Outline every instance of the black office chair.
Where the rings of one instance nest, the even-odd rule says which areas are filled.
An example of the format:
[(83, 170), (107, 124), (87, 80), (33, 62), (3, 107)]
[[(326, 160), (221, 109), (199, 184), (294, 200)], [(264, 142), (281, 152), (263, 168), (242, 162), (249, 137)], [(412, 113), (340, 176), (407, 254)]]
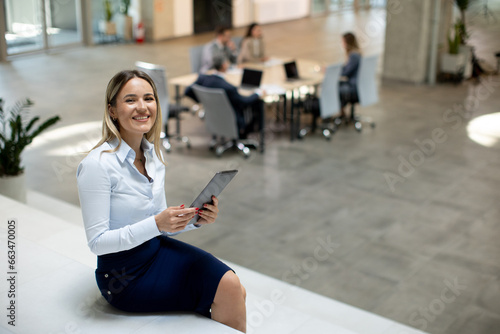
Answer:
[[(357, 86), (357, 96), (355, 93), (348, 102), (351, 108), (350, 119), (354, 124), (355, 128), (359, 133), (362, 129), (362, 123), (368, 123), (372, 128), (376, 127), (374, 121), (369, 117), (362, 116), (356, 114), (355, 107), (357, 103), (361, 106), (366, 106), (374, 104), (378, 102), (378, 94), (376, 80), (376, 70), (378, 59), (378, 55), (372, 55), (374, 56), (363, 57), (361, 58), (358, 71)], [(343, 119), (338, 118), (335, 120), (336, 126), (341, 125)]]

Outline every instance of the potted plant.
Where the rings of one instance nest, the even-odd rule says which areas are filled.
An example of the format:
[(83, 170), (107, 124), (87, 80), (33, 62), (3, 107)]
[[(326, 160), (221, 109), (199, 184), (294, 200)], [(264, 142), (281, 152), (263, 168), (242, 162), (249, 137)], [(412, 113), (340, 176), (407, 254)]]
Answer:
[(454, 34), (452, 38), (449, 33), (448, 38), (448, 53), (443, 53), (441, 56), (441, 72), (445, 73), (454, 74), (462, 74), (464, 69), (465, 63), (465, 56), (459, 53), (460, 39), (460, 25), (458, 21), (454, 26)]
[(455, 3), (458, 8), (460, 12), (460, 17), (459, 21), (461, 25), (460, 36), (460, 43), (464, 45), (466, 44), (467, 35), (466, 30), (466, 26), (465, 13), (467, 10), (470, 3), (470, 0), (455, 0)]
[(457, 34), (458, 32), (460, 42), (459, 46), (458, 53), (464, 55), (464, 71), (463, 76), (468, 79), (472, 74), (472, 60), (473, 52), (472, 47), (467, 44), (468, 35), (466, 25), (466, 18), (465, 14), (472, 0), (455, 0), (455, 4), (460, 12), (460, 17), (457, 22), (458, 27)]
[(113, 15), (112, 5), (111, 0), (104, 0), (104, 4), (103, 2), (104, 8), (105, 20), (101, 20), (99, 23), (99, 28), (100, 32), (106, 35), (116, 35), (117, 32), (116, 27), (116, 23), (112, 21)]
[(30, 144), (35, 137), (60, 120), (59, 116), (52, 117), (44, 122), (35, 129), (35, 124), (39, 121), (40, 117), (34, 117), (28, 120), (24, 119), (26, 110), (34, 104), (30, 99), (25, 99), (16, 103), (8, 112), (4, 108), (4, 101), (0, 97), (0, 193), (22, 202), (26, 202), (26, 193), (24, 177), (24, 168), (21, 164), (21, 154), (26, 146)]
[(117, 18), (117, 28), (119, 37), (126, 41), (132, 41), (133, 37), (133, 19), (128, 13), (130, 5), (131, 0), (122, 0), (120, 7), (120, 14)]

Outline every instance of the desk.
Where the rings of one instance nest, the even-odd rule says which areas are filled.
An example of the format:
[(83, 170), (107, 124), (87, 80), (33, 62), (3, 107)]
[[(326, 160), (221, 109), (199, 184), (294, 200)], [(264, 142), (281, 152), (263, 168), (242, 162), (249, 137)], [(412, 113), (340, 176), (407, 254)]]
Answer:
[[(291, 92), (290, 121), (290, 140), (293, 141), (297, 136), (300, 124), (300, 116), (297, 112), (297, 117), (294, 116), (295, 102), (295, 91), (303, 86), (312, 86), (319, 85), (323, 80), (324, 75), (320, 68), (320, 63), (315, 61), (300, 59), (296, 60), (298, 71), (301, 79), (288, 81), (282, 64), (293, 59), (287, 58), (276, 58), (280, 60), (278, 61), (274, 58), (271, 66), (267, 66), (266, 63), (244, 63), (243, 67), (262, 70), (263, 74), (261, 82), (261, 86), (271, 85), (283, 88), (285, 92)], [(175, 100), (178, 105), (182, 97), (181, 88), (184, 88), (194, 83), (198, 77), (198, 72), (189, 74), (173, 78), (168, 83), (175, 86)], [(242, 71), (236, 71), (230, 70), (225, 75), (226, 81), (237, 87), (241, 84)], [(261, 153), (264, 149), (264, 125), (261, 131)], [(242, 90), (239, 92), (243, 95), (251, 93), (247, 90)]]

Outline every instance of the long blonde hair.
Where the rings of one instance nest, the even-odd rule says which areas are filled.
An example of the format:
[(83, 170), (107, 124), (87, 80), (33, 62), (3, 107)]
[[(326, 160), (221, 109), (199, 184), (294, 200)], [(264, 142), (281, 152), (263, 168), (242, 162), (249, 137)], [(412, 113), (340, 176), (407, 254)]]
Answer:
[(130, 80), (134, 78), (139, 78), (148, 82), (153, 89), (155, 99), (157, 107), (156, 119), (150, 131), (144, 135), (146, 139), (154, 145), (154, 150), (161, 163), (166, 164), (161, 153), (160, 136), (162, 129), (162, 114), (156, 87), (152, 79), (144, 72), (136, 70), (124, 70), (117, 73), (109, 82), (106, 90), (105, 103), (105, 108), (102, 129), (102, 137), (98, 143), (92, 148), (92, 150), (100, 146), (105, 142), (118, 138), (119, 142), (118, 146), (111, 150), (102, 151), (104, 152), (111, 153), (117, 151), (123, 141), (119, 131), (119, 124), (117, 119), (113, 120), (108, 110), (108, 106), (116, 107), (117, 97), (122, 88)]

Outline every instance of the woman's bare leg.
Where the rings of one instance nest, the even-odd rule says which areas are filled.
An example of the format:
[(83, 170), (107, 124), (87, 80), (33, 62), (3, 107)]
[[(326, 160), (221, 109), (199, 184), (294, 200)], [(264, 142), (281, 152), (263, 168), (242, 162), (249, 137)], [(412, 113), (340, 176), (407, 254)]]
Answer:
[(246, 307), (245, 303), (246, 297), (246, 292), (244, 288), (241, 284), (239, 278), (235, 275), (233, 271), (229, 271), (224, 274), (217, 289), (213, 304), (211, 306), (212, 319), (238, 330), (246, 333)]

